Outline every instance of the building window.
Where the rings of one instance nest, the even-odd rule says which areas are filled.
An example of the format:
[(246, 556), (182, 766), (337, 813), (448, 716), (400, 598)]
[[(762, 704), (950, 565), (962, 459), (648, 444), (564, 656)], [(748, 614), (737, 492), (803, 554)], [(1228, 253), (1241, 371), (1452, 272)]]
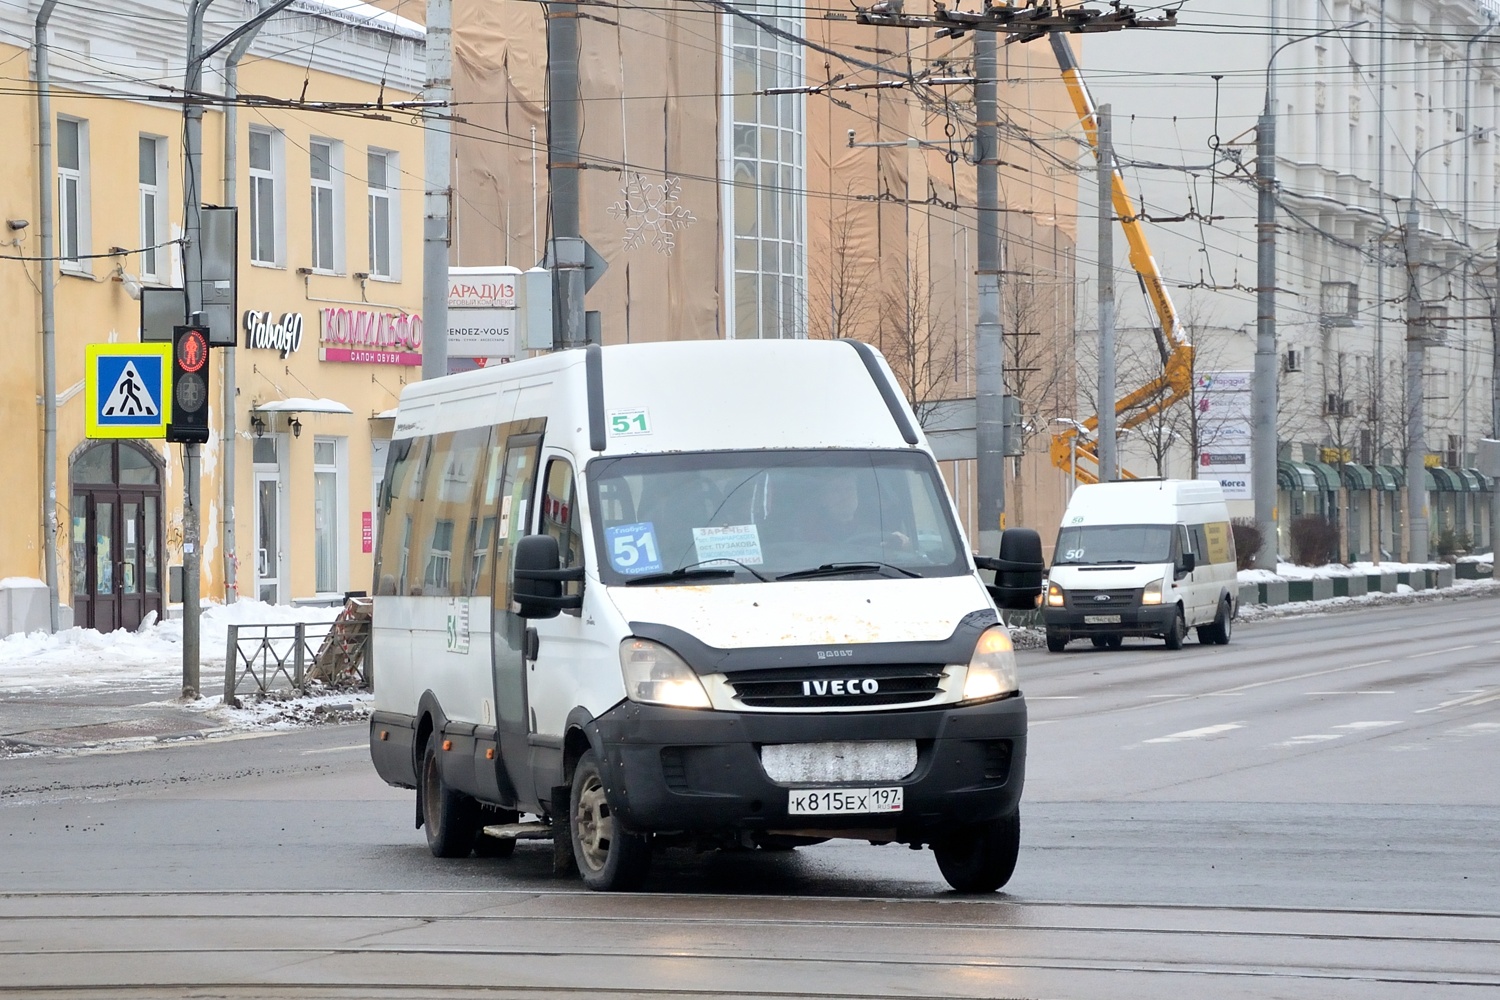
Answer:
[[(726, 332), (733, 338), (784, 338), (805, 336), (806, 295), (805, 218), (805, 96), (766, 93), (777, 88), (793, 88), (804, 84), (802, 47), (742, 18), (727, 15), (726, 34), (732, 43), (727, 59), (726, 85), (730, 133), (726, 137), (726, 155), (733, 183), (725, 188), (726, 216), (733, 220), (731, 246), (726, 247), (730, 307), (726, 313)], [(801, 17), (762, 15), (793, 36), (801, 33)]]
[(313, 139), (310, 143), (312, 266), (314, 270), (329, 273), (337, 273), (343, 271), (342, 144), (329, 140)]
[(252, 128), (249, 134), (250, 218), (250, 256), (253, 263), (279, 265), (283, 260), (282, 254), (284, 227), (282, 216), (283, 197), (281, 192), (282, 156), (280, 133)]
[(64, 267), (79, 268), (80, 257), (88, 253), (88, 210), (89, 204), (87, 122), (59, 117), (57, 124), (58, 200), (57, 230), (59, 245), (58, 251)]
[(161, 137), (139, 136), (140, 243), (140, 277), (144, 280), (158, 280), (166, 263), (166, 251), (160, 247), (167, 229), (167, 217), (165, 143)]
[(371, 149), (368, 154), (367, 178), (368, 200), (369, 274), (374, 277), (396, 280), (399, 276), (399, 221), (397, 201), (397, 158), (396, 153)]
[(314, 532), (315, 588), (318, 593), (333, 593), (341, 591), (342, 544), (346, 534), (340, 492), (339, 441), (331, 438), (319, 438), (314, 441), (313, 457), (314, 465)]

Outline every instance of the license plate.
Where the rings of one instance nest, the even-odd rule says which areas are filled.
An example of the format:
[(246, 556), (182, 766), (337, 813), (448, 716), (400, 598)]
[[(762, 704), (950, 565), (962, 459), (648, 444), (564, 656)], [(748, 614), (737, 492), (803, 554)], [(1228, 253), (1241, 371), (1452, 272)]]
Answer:
[(798, 789), (790, 792), (788, 812), (795, 815), (818, 814), (859, 814), (900, 812), (903, 808), (903, 787), (886, 787), (819, 789)]
[(1111, 615), (1084, 615), (1084, 624), (1117, 624), (1121, 622), (1121, 617), (1118, 613)]

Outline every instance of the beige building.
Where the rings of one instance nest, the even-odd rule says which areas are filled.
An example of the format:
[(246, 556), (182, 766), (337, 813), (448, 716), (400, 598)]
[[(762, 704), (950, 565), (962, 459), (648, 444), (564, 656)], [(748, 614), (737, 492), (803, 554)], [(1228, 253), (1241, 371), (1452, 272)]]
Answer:
[[(422, 27), (361, 4), (301, 0), (266, 24), (238, 68), (238, 90), (248, 100), (231, 115), (214, 105), (204, 118), (202, 201), (227, 204), (226, 127), (233, 127), (239, 243), (236, 349), (212, 352), (210, 440), (202, 449), (202, 595), (206, 598), (254, 597), (282, 603), (368, 589), (371, 570), (373, 491), (391, 421), (380, 418), (420, 369), (422, 130), (410, 115), (364, 108), (415, 97), (423, 74)], [(158, 441), (92, 441), (85, 437), (84, 345), (139, 341), (141, 287), (182, 287), (183, 115), (172, 96), (183, 80), (183, 9), (149, 0), (130, 35), (107, 34), (81, 7), (56, 7), (49, 31), (53, 125), (52, 176), (38, 177), (38, 109), (30, 17), (18, 8), (0, 9), (0, 121), (15, 140), (0, 146), (1, 294), (11, 360), (0, 372), (0, 451), (12, 471), (11, 512), (0, 532), (0, 577), (45, 578), (42, 286), (48, 268), (55, 282), (57, 586), (78, 625), (127, 628), (181, 600), (177, 574), (183, 559), (183, 448)], [(39, 189), (45, 183), (55, 198), (55, 260), (41, 261)], [(233, 441), (223, 439), (226, 365), (235, 373)], [(256, 11), (249, 5), (207, 28), (210, 41)], [(207, 66), (206, 88), (223, 92), (223, 56)], [(233, 491), (226, 491), (226, 460), (234, 455)], [(304, 106), (336, 102), (338, 113)]]

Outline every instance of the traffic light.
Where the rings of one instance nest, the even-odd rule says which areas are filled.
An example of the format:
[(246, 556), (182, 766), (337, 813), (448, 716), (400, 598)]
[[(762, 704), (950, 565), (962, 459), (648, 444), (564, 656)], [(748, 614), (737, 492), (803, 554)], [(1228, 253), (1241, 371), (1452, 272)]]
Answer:
[(203, 443), (209, 439), (209, 330), (201, 326), (176, 326), (173, 333), (173, 382), (171, 418), (167, 426), (166, 441), (182, 443)]

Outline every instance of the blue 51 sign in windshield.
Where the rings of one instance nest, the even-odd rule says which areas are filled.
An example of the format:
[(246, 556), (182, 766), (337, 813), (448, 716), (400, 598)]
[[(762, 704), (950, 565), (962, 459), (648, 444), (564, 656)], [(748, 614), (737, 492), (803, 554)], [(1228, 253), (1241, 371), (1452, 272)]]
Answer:
[(612, 567), (621, 574), (628, 575), (661, 572), (663, 567), (653, 522), (641, 522), (605, 528), (605, 540), (609, 559)]

